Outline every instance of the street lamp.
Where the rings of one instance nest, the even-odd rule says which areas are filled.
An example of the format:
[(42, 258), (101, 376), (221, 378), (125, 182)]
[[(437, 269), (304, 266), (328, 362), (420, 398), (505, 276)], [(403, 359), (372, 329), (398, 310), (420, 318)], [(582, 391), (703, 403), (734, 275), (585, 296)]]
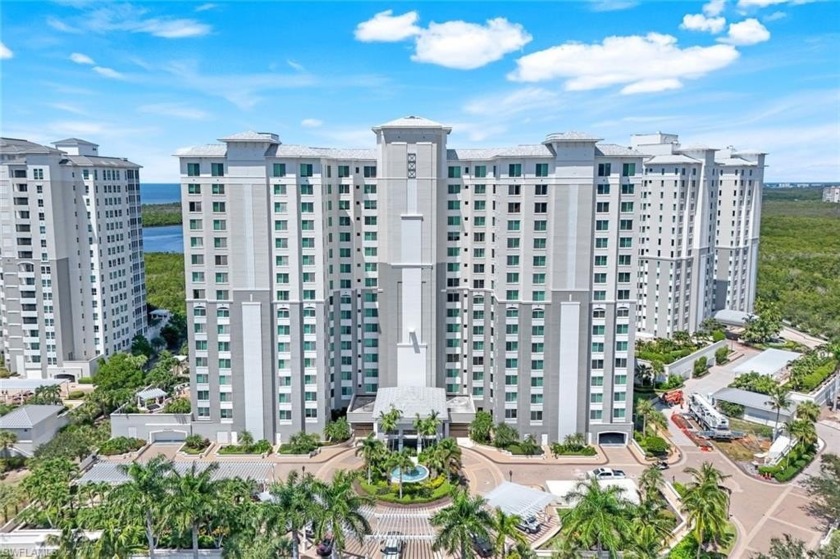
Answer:
[(512, 468), (508, 473), (509, 473), (509, 478), (510, 482), (512, 482), (512, 478), (513, 474)]

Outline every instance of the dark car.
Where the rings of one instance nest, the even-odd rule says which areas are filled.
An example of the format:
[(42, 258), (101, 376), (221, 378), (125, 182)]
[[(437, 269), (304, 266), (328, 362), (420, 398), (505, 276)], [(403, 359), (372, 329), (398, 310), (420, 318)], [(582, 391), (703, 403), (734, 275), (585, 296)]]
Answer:
[(333, 540), (331, 535), (328, 535), (319, 543), (316, 549), (317, 556), (326, 557), (332, 555), (333, 545)]
[(475, 550), (478, 556), (483, 558), (487, 558), (493, 556), (493, 547), (490, 542), (487, 538), (473, 533), (472, 538), (472, 543)]

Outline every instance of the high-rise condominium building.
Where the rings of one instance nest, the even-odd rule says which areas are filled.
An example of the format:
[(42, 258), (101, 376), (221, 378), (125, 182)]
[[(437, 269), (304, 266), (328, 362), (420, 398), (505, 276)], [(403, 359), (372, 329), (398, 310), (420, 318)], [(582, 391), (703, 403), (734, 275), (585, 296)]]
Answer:
[(676, 135), (658, 133), (632, 136), (632, 147), (646, 155), (642, 186), (639, 267), (639, 307), (636, 324), (639, 330), (655, 336), (669, 336), (678, 331), (695, 331), (704, 319), (723, 309), (752, 312), (755, 298), (761, 199), (765, 153), (738, 151), (731, 147), (721, 150), (705, 147), (682, 147)]
[(132, 337), (146, 330), (146, 299), (140, 211), (139, 166), (125, 159), (99, 156), (97, 144), (73, 138), (54, 143), (55, 149), (20, 139), (4, 138), (0, 140), (0, 332), (0, 349), (7, 367), (13, 372), (32, 378), (88, 376), (94, 371), (98, 357), (130, 349)]
[(247, 429), (257, 438), (282, 439), (299, 430), (320, 431), (334, 410), (347, 408), (356, 428), (372, 427), (382, 394), (402, 409), (427, 405), (442, 410), (452, 433), (480, 408), (544, 442), (578, 432), (590, 433), (595, 440), (623, 441), (631, 431), (632, 376), (643, 155), (629, 148), (598, 144), (598, 138), (578, 133), (550, 134), (542, 144), (498, 149), (447, 149), (448, 127), (422, 118), (408, 117), (375, 127), (376, 150), (320, 149), (283, 144), (275, 134), (249, 132), (220, 139), (222, 143), (179, 151), (181, 165), (194, 428), (224, 441)]

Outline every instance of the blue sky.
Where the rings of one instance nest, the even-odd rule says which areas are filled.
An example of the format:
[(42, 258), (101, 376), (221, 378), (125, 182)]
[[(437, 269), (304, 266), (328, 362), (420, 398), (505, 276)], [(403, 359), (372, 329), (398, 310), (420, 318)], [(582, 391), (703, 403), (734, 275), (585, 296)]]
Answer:
[(632, 133), (659, 131), (679, 133), (684, 143), (759, 149), (769, 152), (766, 180), (840, 181), (840, 3), (793, 0), (712, 0), (708, 2), (648, 2), (625, 0), (520, 3), (366, 2), (356, 3), (194, 2), (108, 3), (64, 0), (59, 2), (3, 2), (0, 6), (0, 133), (44, 143), (74, 135), (101, 144), (101, 153), (128, 157), (145, 166), (142, 176), (148, 183), (177, 181), (176, 150), (248, 129), (277, 132), (283, 142), (316, 146), (373, 147), (372, 125), (415, 113), (453, 126), (449, 144), (464, 147), (539, 143), (548, 132), (582, 130), (626, 146)]

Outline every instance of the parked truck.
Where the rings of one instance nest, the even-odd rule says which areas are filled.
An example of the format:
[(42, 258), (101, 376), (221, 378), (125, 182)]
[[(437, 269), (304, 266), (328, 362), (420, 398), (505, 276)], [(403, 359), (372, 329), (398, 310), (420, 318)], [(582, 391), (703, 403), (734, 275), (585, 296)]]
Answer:
[(689, 412), (705, 430), (716, 432), (728, 432), (730, 427), (728, 418), (715, 408), (709, 399), (700, 394), (694, 393), (689, 396)]

